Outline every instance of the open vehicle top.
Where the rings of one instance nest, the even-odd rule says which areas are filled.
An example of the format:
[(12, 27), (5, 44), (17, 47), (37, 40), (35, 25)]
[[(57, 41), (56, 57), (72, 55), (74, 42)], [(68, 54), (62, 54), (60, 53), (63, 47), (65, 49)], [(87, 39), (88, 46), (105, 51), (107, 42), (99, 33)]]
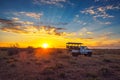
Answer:
[(75, 49), (79, 49), (80, 47), (83, 43), (72, 42), (68, 42), (67, 44), (66, 42), (66, 48), (70, 49), (68, 50)]

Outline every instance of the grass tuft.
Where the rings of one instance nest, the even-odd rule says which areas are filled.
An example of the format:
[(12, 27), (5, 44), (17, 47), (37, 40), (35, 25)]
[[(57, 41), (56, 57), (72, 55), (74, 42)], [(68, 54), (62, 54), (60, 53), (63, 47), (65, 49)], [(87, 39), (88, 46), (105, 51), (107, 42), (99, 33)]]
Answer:
[(107, 62), (108, 63), (113, 62), (111, 60), (107, 59), (103, 59), (103, 62)]
[(111, 69), (105, 68), (101, 68), (100, 71), (101, 75), (105, 77), (111, 76), (112, 74), (113, 73), (109, 70)]
[(11, 65), (9, 66), (13, 68), (17, 66), (15, 64), (11, 64)]
[(97, 75), (92, 73), (86, 73), (86, 77), (87, 79), (85, 80), (99, 80)]
[(54, 69), (51, 67), (46, 67), (42, 72), (42, 73), (40, 74), (45, 75), (55, 74)]
[(66, 78), (66, 74), (64, 73), (60, 73), (59, 76), (61, 78)]
[(44, 80), (56, 80), (54, 78), (48, 77)]

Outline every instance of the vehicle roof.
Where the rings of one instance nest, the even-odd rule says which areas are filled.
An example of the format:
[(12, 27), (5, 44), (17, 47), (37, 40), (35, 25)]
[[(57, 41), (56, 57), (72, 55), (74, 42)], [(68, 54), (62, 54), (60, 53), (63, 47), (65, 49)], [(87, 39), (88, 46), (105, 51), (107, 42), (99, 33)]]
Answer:
[(68, 43), (65, 44), (82, 44), (84, 43), (72, 42), (68, 42)]

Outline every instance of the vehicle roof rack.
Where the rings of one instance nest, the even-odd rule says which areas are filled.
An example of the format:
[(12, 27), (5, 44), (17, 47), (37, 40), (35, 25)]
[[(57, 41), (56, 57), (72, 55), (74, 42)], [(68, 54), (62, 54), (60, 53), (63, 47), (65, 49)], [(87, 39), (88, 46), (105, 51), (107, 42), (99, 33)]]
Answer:
[(68, 42), (68, 43), (65, 44), (82, 44), (84, 43), (72, 42)]

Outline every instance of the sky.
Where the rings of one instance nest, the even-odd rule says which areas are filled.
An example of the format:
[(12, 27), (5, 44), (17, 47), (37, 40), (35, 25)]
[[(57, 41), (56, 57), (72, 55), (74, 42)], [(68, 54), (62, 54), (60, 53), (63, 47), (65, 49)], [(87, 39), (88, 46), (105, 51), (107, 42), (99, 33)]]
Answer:
[(63, 48), (65, 47), (67, 42), (80, 42), (87, 46), (92, 47), (104, 47), (111, 48), (115, 47), (120, 48), (120, 0), (11, 0), (0, 0), (0, 47), (9, 47), (18, 44), (20, 48), (21, 47), (33, 46), (34, 47), (41, 47), (41, 45), (45, 43), (49, 44), (49, 47), (54, 48)]

